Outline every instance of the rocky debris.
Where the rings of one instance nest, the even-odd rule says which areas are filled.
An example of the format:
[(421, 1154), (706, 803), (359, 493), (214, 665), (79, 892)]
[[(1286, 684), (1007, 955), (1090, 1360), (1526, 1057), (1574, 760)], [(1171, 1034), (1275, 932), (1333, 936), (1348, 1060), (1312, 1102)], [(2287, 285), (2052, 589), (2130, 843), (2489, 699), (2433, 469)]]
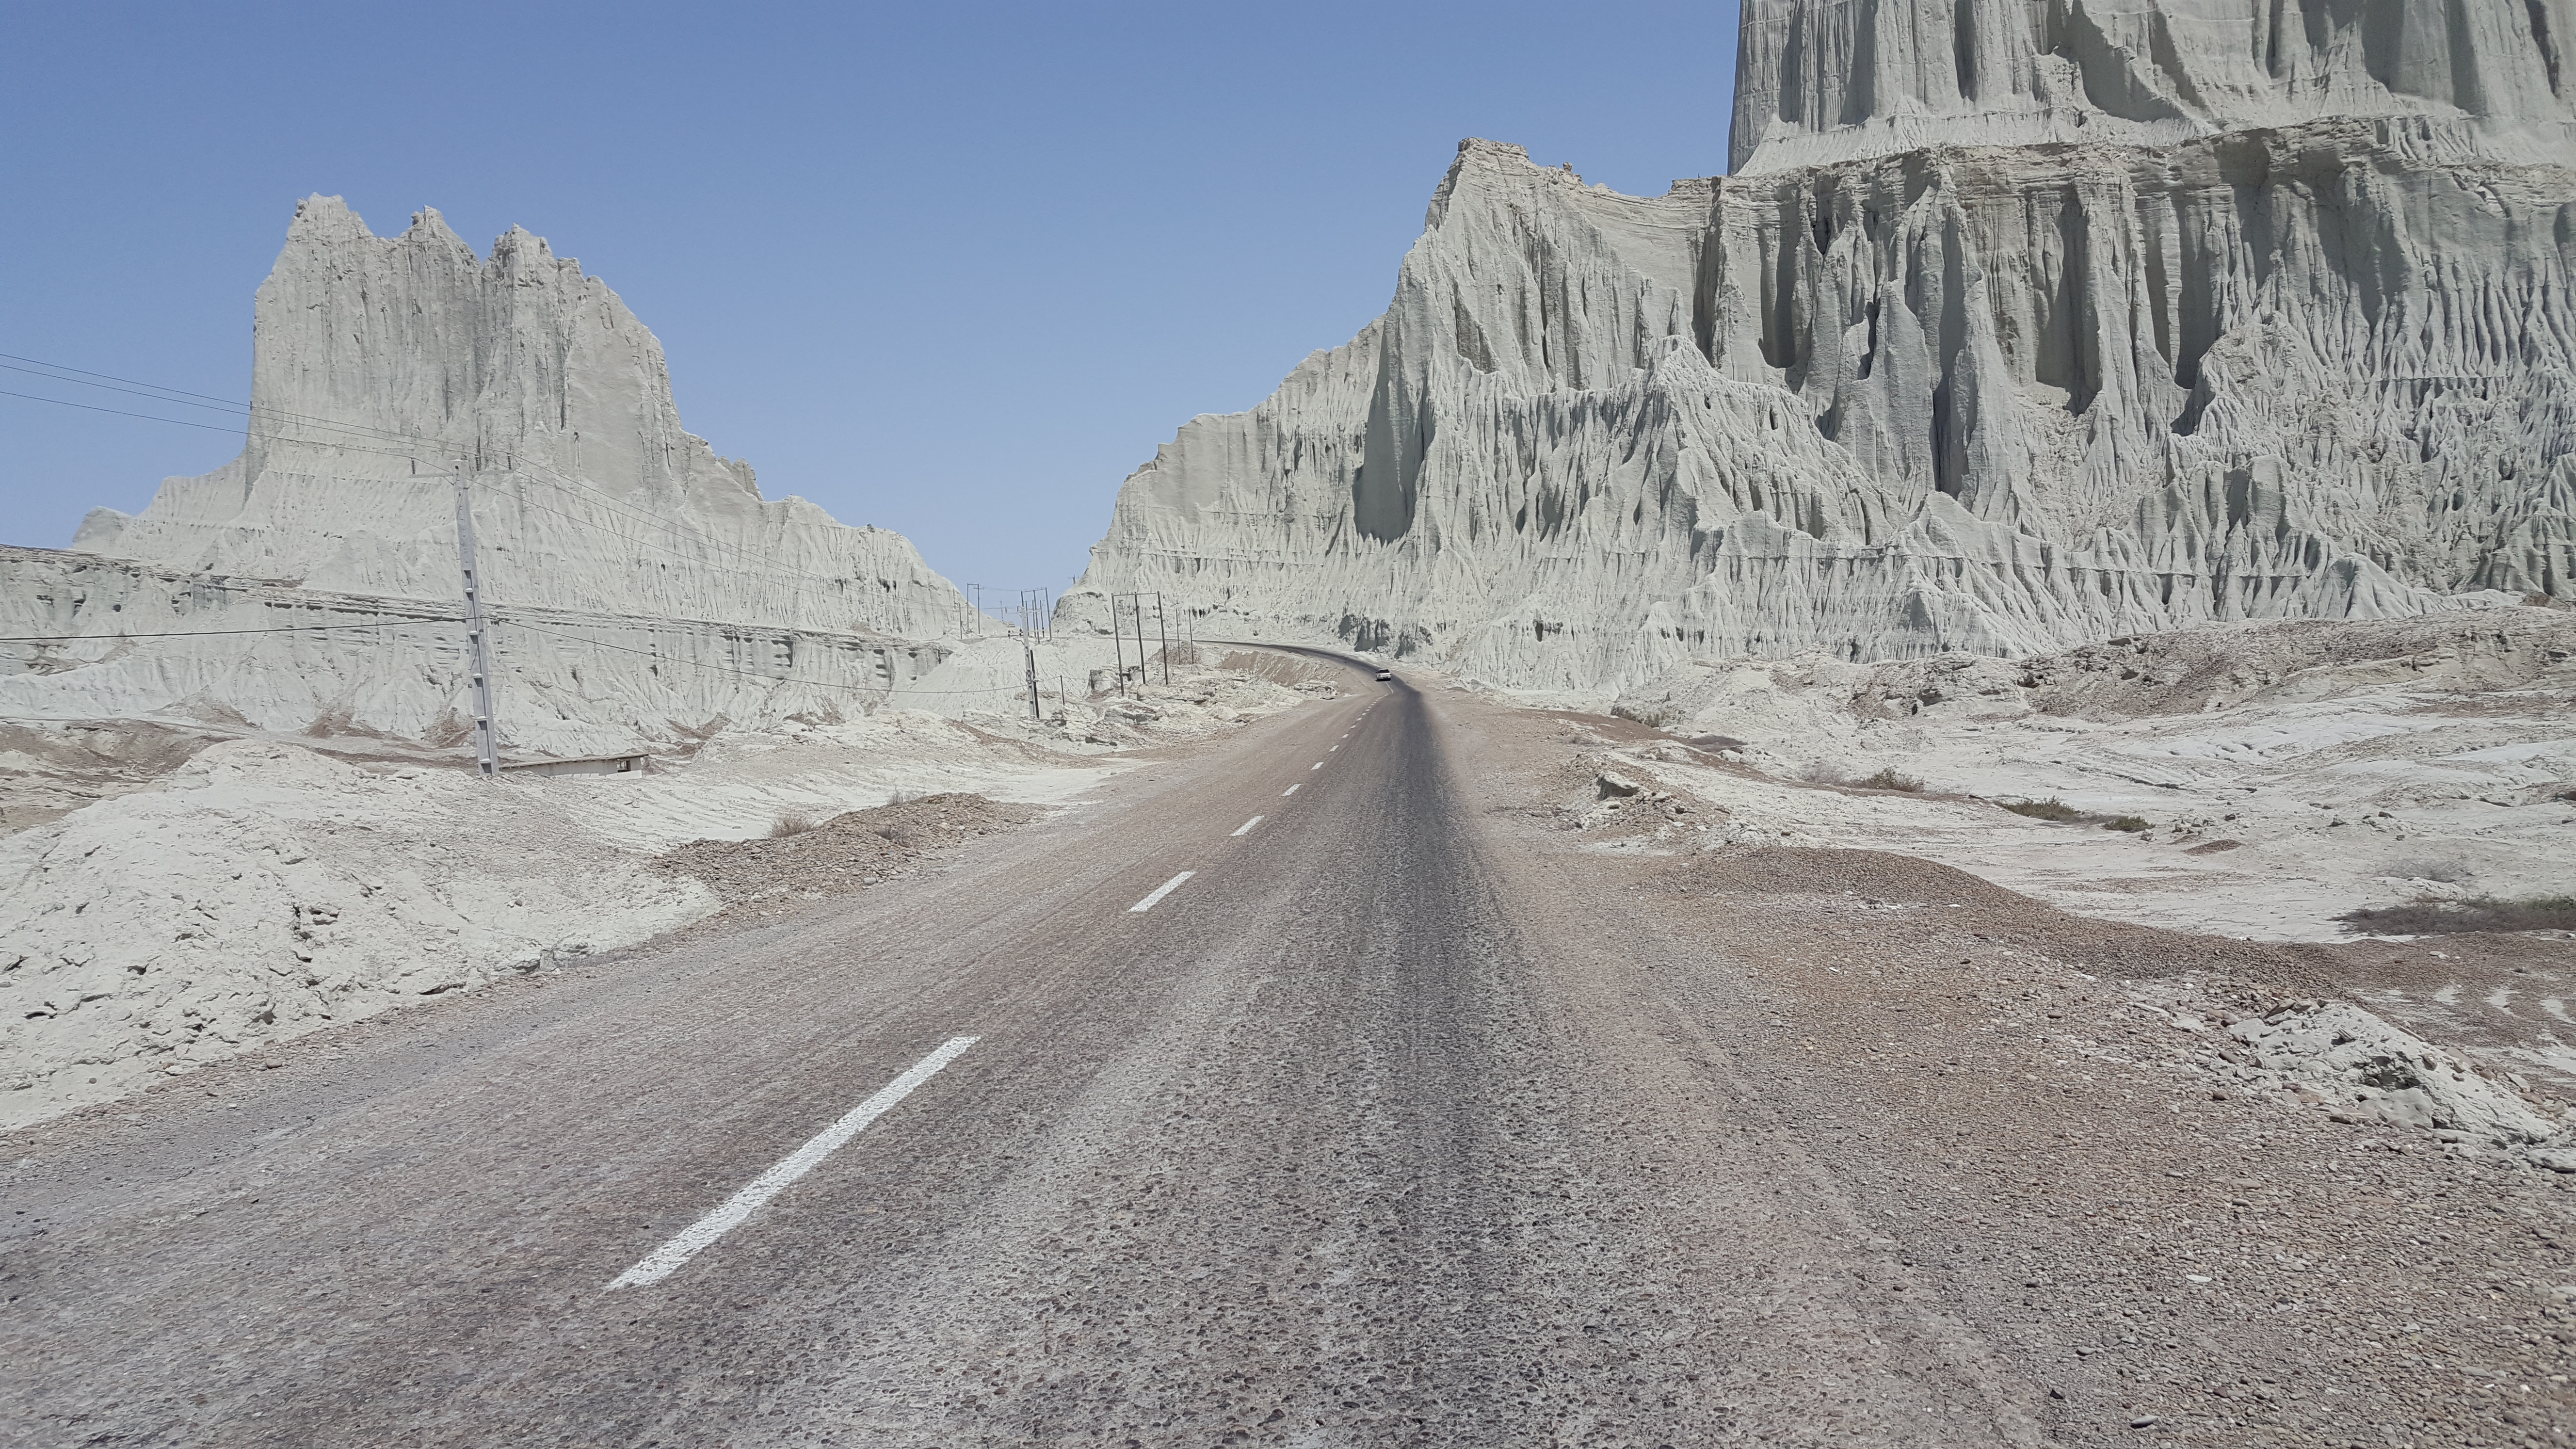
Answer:
[(110, 721), (80, 721), (57, 727), (0, 724), (0, 833), (24, 829), (61, 817), (98, 800), (140, 788), (171, 773), (202, 749), (226, 737), (222, 733), (156, 721)]
[(1619, 196), (1509, 145), (1469, 140), (1437, 188), (1388, 310), (1344, 346), (1313, 354), (1251, 412), (1195, 418), (1126, 481), (1109, 531), (1061, 618), (1103, 620), (1111, 591), (1160, 590), (1223, 626), (1431, 660), (1514, 689), (1616, 692), (1699, 655), (2022, 656), (2222, 620), (2414, 616), (2456, 597), (2565, 596), (2576, 576), (2574, 285), (2557, 221), (2576, 201), (2567, 107), (2547, 63), (2571, 18), (2561, 0), (2467, 6), (2445, 31), (2413, 0), (2288, 9), (2143, 0), (2073, 6), (2036, 0), (1766, 0), (1744, 7), (1737, 174), (1676, 183), (1663, 197)]
[[(2285, 947), (2092, 920), (1909, 854), (1900, 835), (1879, 851), (1753, 848), (1655, 854), (1595, 850), (1528, 805), (1574, 786), (1561, 720), (1458, 706), (1443, 732), (1482, 767), (1467, 778), (1490, 830), (1533, 837), (1497, 854), (1522, 897), (1556, 904), (1558, 927), (1616, 959), (1591, 979), (1706, 1049), (1713, 1079), (1738, 1095), (1726, 1126), (1763, 1170), (1832, 1186), (1850, 1214), (1845, 1232), (1903, 1274), (1884, 1294), (1966, 1327), (2040, 1407), (2044, 1442), (2109, 1443), (2144, 1416), (2177, 1442), (2339, 1444), (2370, 1424), (2415, 1444), (2514, 1443), (2576, 1426), (2576, 1181), (2546, 1169), (2556, 1147), (2505, 1149), (2453, 1129), (2406, 1126), (2351, 1111), (2325, 1083), (2265, 1069), (2227, 1025), (2318, 1001), (2363, 998), (2376, 1015), (2390, 987), (2420, 1002), (2450, 979), (2475, 995), (2504, 982), (2557, 996), (2576, 980), (2576, 957), (2563, 943), (2520, 941), (2509, 967), (2446, 978), (2457, 942)], [(2484, 1079), (2553, 1122), (2564, 1112), (2479, 1055)], [(1653, 769), (1678, 789), (1682, 745)], [(2447, 1057), (2469, 1055), (2445, 1034), (2416, 1029)], [(1921, 809), (1922, 802), (1880, 796), (1868, 809)]]
[(663, 853), (654, 864), (663, 872), (702, 882), (730, 906), (767, 901), (808, 901), (859, 892), (912, 874), (921, 862), (972, 839), (1035, 820), (1048, 813), (1041, 807), (993, 801), (979, 794), (943, 793), (838, 815), (780, 838), (693, 841)]
[(2487, 1144), (2518, 1146), (2546, 1141), (2565, 1125), (2540, 1116), (2515, 1092), (2491, 1082), (2474, 1066), (2350, 1003), (2307, 1001), (2232, 1023), (2227, 1030), (2251, 1049), (2261, 1070), (2331, 1093), (2331, 1104), (2344, 1113), (2390, 1124), (2465, 1133)]
[(1596, 776), (1596, 783), (1601, 799), (1636, 796), (1643, 787), (1635, 780), (1613, 771), (1603, 771)]
[[(2576, 778), (2576, 612), (2511, 605), (2392, 620), (2320, 620), (2216, 626), (2119, 639), (2019, 661), (1958, 656), (1860, 665), (1810, 654), (1784, 660), (1699, 658), (1618, 700), (1628, 714), (1665, 716), (1674, 735), (1734, 739), (1735, 751), (1690, 751), (1677, 739), (1632, 742), (1605, 763), (1656, 758), (1663, 783), (1731, 812), (1708, 844), (1875, 845), (1927, 853), (2080, 911), (2198, 932), (2318, 941), (2425, 929), (2417, 898), (2523, 900), (2563, 893), (2576, 812), (2559, 798)], [(1857, 805), (1818, 784), (1872, 778), (1875, 771), (1923, 781), (1922, 796)], [(2430, 925), (2508, 927), (2518, 916), (2460, 906)], [(2066, 823), (2017, 819), (1979, 801), (2029, 805)], [(2418, 880), (2428, 870), (2471, 885)]]

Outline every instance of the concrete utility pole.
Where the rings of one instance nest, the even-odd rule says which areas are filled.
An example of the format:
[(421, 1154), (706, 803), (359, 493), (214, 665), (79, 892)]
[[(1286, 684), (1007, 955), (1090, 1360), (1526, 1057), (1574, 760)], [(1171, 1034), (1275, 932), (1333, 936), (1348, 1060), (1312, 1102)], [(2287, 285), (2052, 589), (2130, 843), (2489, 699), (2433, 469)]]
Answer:
[[(1170, 654), (1167, 619), (1162, 594), (1156, 593), (1158, 633), (1161, 643), (1163, 682), (1167, 687), (1170, 683)], [(1141, 632), (1141, 604), (1140, 600), (1140, 636)]]
[(1035, 668), (1033, 645), (1024, 630), (1023, 637), (1026, 678), (1033, 721), (1043, 723), (1043, 717), (1039, 697), (1038, 679)]
[(487, 629), (480, 592), (476, 541), (471, 510), (470, 484), (465, 460), (456, 462), (452, 479), (456, 497), (457, 533), (465, 609), (472, 704), (475, 712), (475, 733), (479, 774), (488, 780), (497, 776), (497, 743), (491, 692)]
[(1123, 655), (1123, 627), (1118, 616), (1118, 596), (1111, 592), (1109, 596), (1113, 630), (1113, 648), (1116, 661), (1116, 673), (1118, 692), (1123, 698), (1126, 692), (1126, 673)]
[(1133, 621), (1136, 625), (1135, 635), (1138, 645), (1138, 661), (1136, 673), (1140, 697), (1143, 683), (1148, 674), (1149, 658), (1142, 626), (1142, 594), (1138, 593), (1128, 596)]

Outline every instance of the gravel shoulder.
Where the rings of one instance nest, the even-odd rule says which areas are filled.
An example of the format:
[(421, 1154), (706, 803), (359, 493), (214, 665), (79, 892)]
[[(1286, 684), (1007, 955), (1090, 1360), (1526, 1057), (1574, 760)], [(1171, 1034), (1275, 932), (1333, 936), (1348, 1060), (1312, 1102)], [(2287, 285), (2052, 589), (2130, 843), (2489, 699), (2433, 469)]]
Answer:
[[(2386, 952), (2226, 941), (2074, 916), (1934, 863), (1894, 853), (1742, 845), (1708, 850), (1654, 843), (1651, 826), (1623, 850), (1565, 826), (1566, 786), (1603, 739), (1652, 742), (1643, 726), (1487, 707), (1445, 696), (1497, 858), (1522, 876), (1527, 920), (1565, 942), (1563, 989), (1626, 993), (1634, 1030), (1691, 1037), (1750, 1089), (1732, 1130), (1765, 1138), (1784, 1178), (1809, 1173), (1849, 1206), (1848, 1237), (1884, 1267), (1890, 1295), (1916, 1294), (1990, 1352), (2003, 1379), (2025, 1386), (2050, 1438), (2067, 1442), (2399, 1444), (2551, 1442), (2570, 1431), (2568, 1304), (2576, 1293), (2576, 1182), (2508, 1153), (2344, 1113), (2285, 1091), (2246, 1091), (2220, 1024), (2319, 993), (2366, 997), (2385, 982)], [(1711, 1104), (1676, 1093), (1672, 1113), (1705, 1121)]]

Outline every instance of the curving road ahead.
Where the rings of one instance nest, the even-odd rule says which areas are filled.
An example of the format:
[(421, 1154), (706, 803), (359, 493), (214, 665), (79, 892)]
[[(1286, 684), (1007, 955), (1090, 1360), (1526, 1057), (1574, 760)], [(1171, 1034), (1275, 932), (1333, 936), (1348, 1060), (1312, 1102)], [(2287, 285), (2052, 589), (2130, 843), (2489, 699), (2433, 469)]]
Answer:
[(946, 872), (773, 925), (707, 935), (305, 1042), (132, 1106), (142, 1121), (69, 1122), (35, 1135), (11, 1187), (2, 1425), (16, 1442), (146, 1444), (1631, 1444), (2035, 1442), (2029, 1398), (1958, 1325), (1903, 1298), (1830, 1184), (1771, 1146), (1764, 1091), (1729, 1064), (1720, 984), (1630, 969), (1580, 902), (1550, 901), (1546, 862), (1510, 857), (1462, 798), (1430, 700), (1362, 677), (1355, 695), (1259, 723), (1196, 758), (1124, 778), (1071, 817), (980, 845)]

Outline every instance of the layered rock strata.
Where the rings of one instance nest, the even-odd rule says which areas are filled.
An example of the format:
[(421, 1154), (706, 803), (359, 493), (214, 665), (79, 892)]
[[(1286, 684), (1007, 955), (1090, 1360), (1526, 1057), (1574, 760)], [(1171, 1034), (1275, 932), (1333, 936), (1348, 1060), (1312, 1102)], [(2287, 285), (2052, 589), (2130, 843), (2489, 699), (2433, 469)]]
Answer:
[[(2316, 11), (2270, 88), (2233, 82), (2238, 25), (2155, 72), (2195, 106), (2161, 130), (2122, 116), (2109, 71), (2066, 49), (2079, 20), (2121, 46), (2245, 4), (1753, 0), (1746, 12), (1736, 174), (1630, 198), (1532, 164), (1521, 148), (1470, 140), (1439, 187), (1388, 311), (1346, 346), (1314, 355), (1252, 413), (1197, 418), (1130, 479), (1069, 617), (1093, 619), (1107, 591), (1159, 590), (1202, 614), (1201, 638), (1232, 628), (1422, 654), (1515, 686), (1615, 689), (1695, 656), (1821, 650), (1859, 661), (1957, 650), (2012, 655), (2208, 620), (2409, 615), (2469, 596), (2568, 595), (2576, 568), (2569, 276), (2576, 198), (2555, 49), (2558, 0), (2480, 10), (2451, 51), (2451, 104), (2423, 95), (2425, 68), (2382, 65), (2386, 26), (2419, 37), (2422, 5), (2375, 0)], [(2411, 117), (2420, 146), (2392, 145), (2394, 116)]]
[(2562, 71), (2576, 22), (2569, 0), (1890, 0), (1744, 0), (1730, 169), (1738, 175), (1944, 146), (2024, 146), (2053, 143), (2167, 145), (2233, 131), (2287, 127), (2335, 117), (2367, 121), (2384, 149), (2416, 158), (2497, 157), (2551, 165), (2562, 161), (2571, 134)]
[[(463, 746), (473, 726), (461, 604), (297, 587), (287, 581), (183, 571), (65, 551), (0, 548), (0, 638), (40, 641), (0, 647), (0, 719), (57, 726), (100, 720), (161, 719), (267, 736), (363, 737)], [(495, 704), (507, 762), (690, 745), (719, 727), (841, 722), (880, 704), (954, 713), (962, 707), (1004, 708), (1015, 698), (1007, 688), (967, 692), (930, 676), (953, 656), (954, 643), (782, 626), (510, 606), (491, 623)]]

